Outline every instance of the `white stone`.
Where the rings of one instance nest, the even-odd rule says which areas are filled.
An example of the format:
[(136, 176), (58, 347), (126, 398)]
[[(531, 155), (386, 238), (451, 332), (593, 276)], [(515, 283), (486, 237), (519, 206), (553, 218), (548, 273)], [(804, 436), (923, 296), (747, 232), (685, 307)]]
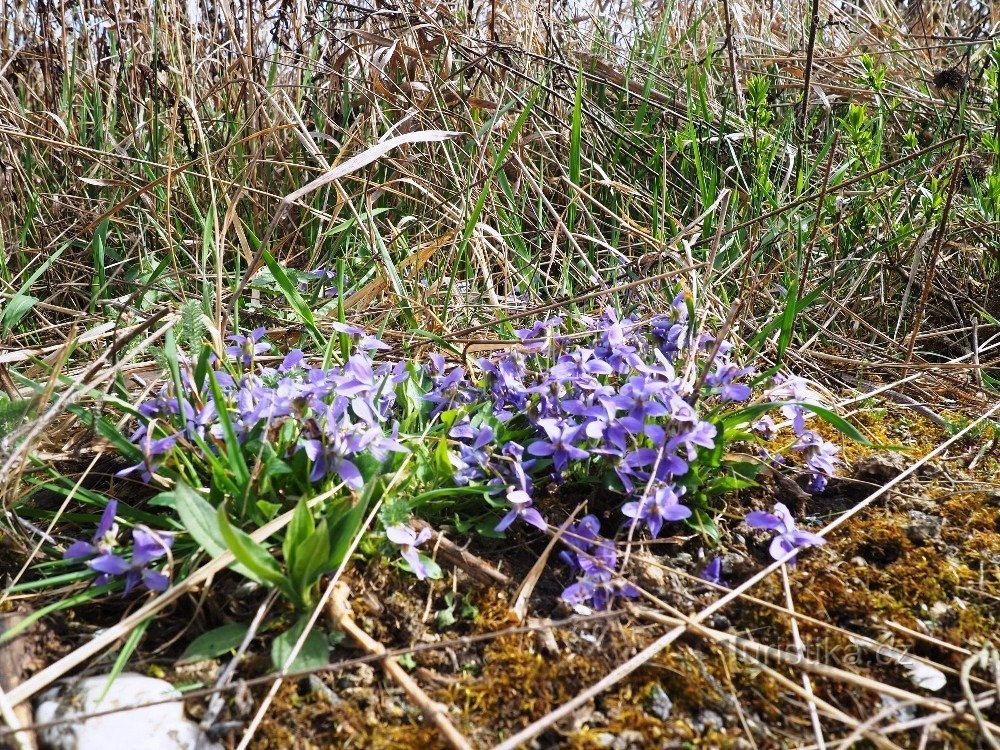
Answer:
[[(221, 746), (207, 741), (196, 724), (184, 717), (183, 701), (179, 700), (152, 706), (132, 707), (169, 698), (180, 698), (181, 694), (168, 682), (134, 673), (123, 673), (114, 680), (101, 701), (109, 675), (94, 676), (63, 684), (44, 693), (35, 713), (35, 722), (41, 724), (57, 720), (76, 719), (39, 730), (38, 737), (41, 745), (52, 750), (110, 750), (121, 747), (139, 747), (148, 750), (221, 750)], [(76, 717), (109, 710), (115, 712), (82, 720)]]

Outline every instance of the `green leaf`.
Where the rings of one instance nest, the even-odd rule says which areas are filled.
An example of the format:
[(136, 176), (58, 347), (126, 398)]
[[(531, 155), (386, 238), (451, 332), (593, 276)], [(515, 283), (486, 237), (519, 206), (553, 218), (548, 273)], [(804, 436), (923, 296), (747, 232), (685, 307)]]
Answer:
[(722, 539), (720, 533), (711, 515), (701, 508), (694, 508), (692, 514), (686, 522), (689, 526), (706, 535), (715, 542), (719, 542)]
[(240, 563), (253, 573), (257, 580), (283, 589), (288, 583), (277, 562), (264, 547), (256, 542), (248, 535), (231, 524), (226, 514), (224, 505), (220, 505), (216, 512), (218, 527), (225, 543), (236, 559)]
[(451, 460), (448, 442), (444, 436), (439, 438), (435, 448), (432, 459), (432, 465), (435, 472), (442, 477), (448, 477), (454, 475), (455, 468)]
[[(183, 482), (178, 482), (174, 490), (161, 493), (152, 500), (153, 504), (171, 507), (177, 512), (182, 524), (195, 541), (213, 557), (217, 557), (229, 550), (218, 524), (215, 508), (196, 491)], [(233, 570), (262, 585), (266, 582), (256, 575), (248, 568), (236, 562), (230, 565)]]
[(727, 428), (748, 422), (763, 414), (777, 409), (786, 405), (795, 405), (811, 411), (837, 429), (849, 438), (867, 447), (874, 446), (858, 430), (845, 420), (828, 409), (815, 405), (796, 402), (767, 402), (746, 407), (723, 417), (719, 422)]
[(718, 478), (712, 481), (706, 486), (705, 491), (706, 495), (717, 495), (732, 491), (757, 486), (756, 482), (750, 479), (732, 475)]
[[(234, 481), (238, 484), (241, 491), (238, 496), (244, 496), (244, 491), (250, 480), (250, 472), (240, 448), (241, 444), (235, 432), (228, 409), (221, 406), (227, 404), (227, 400), (221, 390), (214, 372), (210, 369), (207, 373), (209, 383), (215, 403), (220, 406), (216, 411), (223, 434), (227, 464), (234, 477)], [(207, 454), (211, 457), (211, 451)]]
[(98, 699), (98, 703), (102, 702), (107, 695), (114, 682), (124, 669), (153, 619), (151, 616), (143, 621), (130, 632), (109, 673), (103, 689)]
[[(424, 566), (427, 578), (434, 580), (440, 580), (443, 576), (443, 572), (437, 562), (427, 555), (420, 553), (417, 555)], [(412, 572), (412, 570), (408, 563), (404, 562), (404, 567)]]
[(324, 337), (316, 325), (312, 311), (299, 292), (296, 285), (289, 277), (282, 267), (267, 250), (262, 250), (262, 258), (273, 276), (281, 293), (320, 349), (325, 349), (327, 343)]
[(852, 440), (860, 444), (872, 448), (872, 444), (860, 432), (844, 419), (830, 410), (816, 405), (806, 404), (800, 404), (801, 407), (811, 411)]
[(282, 548), (285, 562), (290, 574), (294, 577), (295, 564), (298, 550), (315, 530), (315, 525), (312, 514), (304, 497), (299, 499), (290, 522), (286, 530)]
[(5, 336), (9, 334), (12, 330), (40, 299), (27, 294), (14, 294), (9, 300), (4, 307), (2, 316), (0, 316), (0, 333)]
[(152, 504), (170, 507), (177, 512), (184, 527), (197, 543), (215, 558), (227, 550), (215, 517), (215, 508), (196, 491), (184, 482), (178, 482), (174, 490), (160, 493), (153, 499)]
[(231, 623), (213, 629), (200, 635), (186, 647), (178, 663), (191, 662), (207, 659), (212, 659), (237, 649), (242, 643), (250, 627), (243, 623)]
[[(329, 658), (329, 642), (325, 634), (320, 629), (313, 629), (307, 636), (301, 649), (291, 664), (287, 666), (287, 671), (294, 672), (316, 669), (326, 665)], [(275, 638), (272, 644), (271, 653), (272, 663), (276, 671), (282, 671), (296, 643), (308, 622), (308, 616), (303, 616), (291, 628)]]
[(330, 537), (326, 522), (324, 520), (296, 549), (293, 561), (287, 561), (289, 576), (304, 602), (311, 602), (313, 598), (311, 590), (320, 577), (331, 569), (331, 550)]

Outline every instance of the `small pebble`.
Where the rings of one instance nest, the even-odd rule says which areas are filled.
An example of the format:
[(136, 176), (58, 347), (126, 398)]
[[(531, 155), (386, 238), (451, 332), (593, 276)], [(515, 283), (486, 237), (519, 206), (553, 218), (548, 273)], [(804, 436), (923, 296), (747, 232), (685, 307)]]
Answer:
[(641, 750), (647, 746), (645, 735), (641, 732), (637, 730), (622, 730), (615, 739), (612, 745), (612, 750)]
[(703, 733), (709, 730), (720, 731), (724, 729), (725, 724), (721, 715), (713, 710), (707, 709), (702, 711), (694, 717), (692, 724), (697, 732)]
[(647, 711), (653, 716), (663, 721), (668, 719), (672, 710), (672, 702), (669, 696), (659, 684), (655, 684), (651, 689), (647, 701)]
[(906, 532), (909, 539), (915, 543), (925, 543), (937, 539), (940, 535), (944, 522), (942, 517), (930, 514), (917, 510), (911, 510), (908, 514), (909, 521), (906, 527)]
[(684, 552), (680, 552), (672, 558), (672, 562), (676, 568), (687, 569), (694, 565), (694, 558), (690, 553)]

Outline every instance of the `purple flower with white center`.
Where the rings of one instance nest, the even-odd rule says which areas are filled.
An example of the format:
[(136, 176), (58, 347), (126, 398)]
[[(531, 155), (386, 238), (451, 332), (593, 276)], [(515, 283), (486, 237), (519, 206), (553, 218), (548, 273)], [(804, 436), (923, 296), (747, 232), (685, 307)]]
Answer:
[(612, 374), (614, 369), (607, 363), (594, 357), (594, 351), (580, 346), (572, 352), (559, 357), (557, 364), (549, 370), (549, 376), (561, 383), (567, 383), (584, 390), (593, 390), (601, 385), (596, 377)]
[(363, 477), (356, 464), (350, 459), (365, 447), (365, 435), (345, 421), (338, 425), (331, 425), (325, 440), (309, 439), (302, 441), (301, 447), (313, 464), (309, 477), (310, 481), (315, 482), (330, 474), (336, 474), (351, 490), (360, 491), (363, 487)]
[(583, 578), (565, 589), (560, 598), (575, 607), (583, 606), (598, 611), (604, 611), (610, 608), (615, 598), (638, 598), (642, 593), (632, 584), (624, 580), (598, 580), (590, 578)]
[(118, 501), (111, 499), (106, 506), (91, 542), (76, 541), (64, 552), (64, 559), (86, 560), (87, 566), (99, 574), (95, 579), (95, 585), (104, 585), (119, 575), (126, 575), (124, 594), (128, 594), (140, 582), (153, 591), (163, 591), (167, 586), (170, 580), (165, 574), (148, 568), (149, 563), (165, 554), (173, 543), (173, 535), (165, 532), (155, 532), (144, 527), (137, 527), (132, 531), (133, 549), (130, 561), (112, 552), (118, 528), (114, 521)]
[(656, 460), (658, 451), (651, 448), (642, 448), (622, 453), (612, 449), (593, 449), (593, 453), (611, 456), (614, 470), (626, 493), (630, 494), (634, 491), (636, 482), (645, 482), (650, 476), (646, 468), (651, 466)]
[(788, 419), (792, 420), (796, 434), (801, 434), (805, 429), (805, 422), (808, 412), (802, 405), (821, 405), (823, 400), (819, 394), (806, 379), (796, 376), (786, 375), (779, 373), (773, 377), (773, 386), (764, 395), (772, 401), (790, 401), (795, 403), (787, 403), (781, 407), (781, 413)]
[(763, 438), (768, 441), (772, 440), (777, 433), (778, 427), (771, 415), (766, 414), (750, 424), (752, 430), (760, 433)]
[(490, 480), (490, 484), (512, 486), (530, 495), (533, 490), (532, 480), (527, 473), (535, 463), (534, 459), (523, 460), (524, 447), (513, 441), (509, 441), (501, 448), (499, 456), (494, 455), (490, 468), (496, 472), (497, 476)]
[[(761, 511), (754, 511), (748, 514), (746, 518), (747, 524), (754, 528), (776, 531), (777, 535), (773, 539), (769, 548), (770, 555), (777, 561), (787, 554), (802, 547), (823, 545), (827, 541), (821, 536), (814, 533), (797, 529), (792, 514), (784, 504), (776, 503), (774, 507), (774, 514)], [(795, 562), (794, 556), (789, 562)]]
[(455, 483), (462, 486), (488, 475), (490, 468), (491, 451), (485, 449), (493, 443), (495, 436), (493, 430), (487, 425), (473, 427), (465, 420), (454, 427), (448, 434), (453, 437), (459, 437), (471, 440), (469, 444), (463, 443), (459, 445), (458, 466), (455, 475)]
[(427, 565), (421, 558), (418, 547), (430, 539), (432, 534), (430, 528), (424, 527), (418, 532), (408, 525), (400, 524), (385, 528), (387, 538), (393, 543), (399, 546), (402, 558), (407, 562), (412, 572), (417, 576), (419, 580), (423, 580), (431, 574)]
[(561, 317), (556, 316), (547, 320), (535, 322), (531, 328), (515, 330), (515, 335), (525, 343), (524, 348), (529, 351), (536, 352), (544, 351), (552, 341), (563, 321)]
[(715, 425), (706, 421), (699, 421), (686, 430), (670, 437), (666, 445), (666, 451), (673, 451), (681, 447), (685, 450), (688, 462), (695, 460), (697, 456), (697, 447), (712, 449), (715, 445), (715, 438), (718, 431)]
[(840, 449), (811, 430), (804, 430), (792, 448), (803, 453), (806, 465), (812, 472), (809, 488), (811, 492), (821, 492), (826, 488), (827, 478), (835, 472), (835, 465), (839, 460), (836, 454)]
[(524, 354), (518, 351), (512, 351), (502, 355), (494, 361), (484, 358), (477, 361), (477, 365), (486, 375), (487, 395), (494, 403), (494, 415), (503, 421), (508, 421), (516, 412), (525, 410), (528, 403), (528, 394), (524, 379), (527, 375)]
[(433, 389), (422, 398), (426, 401), (435, 405), (430, 416), (435, 416), (443, 412), (471, 402), (475, 399), (475, 394), (466, 380), (466, 373), (463, 367), (454, 367), (446, 375), (433, 378)]
[(650, 363), (643, 363), (636, 365), (636, 370), (645, 375), (650, 377), (654, 380), (668, 384), (671, 388), (680, 392), (687, 389), (687, 385), (678, 381), (675, 368), (669, 358), (657, 349), (653, 349), (654, 358), (658, 361), (654, 364)]
[(692, 513), (691, 509), (680, 503), (680, 495), (683, 491), (670, 484), (661, 484), (653, 488), (652, 494), (646, 494), (640, 500), (626, 503), (622, 508), (623, 515), (633, 519), (633, 523), (640, 521), (644, 521), (653, 538), (657, 538), (665, 521), (677, 521), (687, 519)]
[(607, 326), (603, 333), (600, 343), (595, 349), (596, 356), (610, 365), (616, 373), (625, 373), (642, 362), (641, 358), (637, 354), (637, 347), (632, 344), (635, 339), (632, 322), (628, 319), (620, 320), (616, 311), (609, 306), (602, 317), (601, 325)]
[(356, 348), (361, 351), (382, 350), (390, 350), (391, 346), (387, 344), (376, 336), (367, 335), (360, 338), (356, 345)]
[(627, 416), (621, 418), (621, 422), (634, 436), (641, 433), (648, 419), (666, 416), (670, 413), (667, 407), (661, 399), (661, 395), (668, 389), (668, 385), (660, 381), (653, 380), (641, 375), (631, 376), (621, 389), (618, 395), (612, 398), (613, 403), (620, 409), (627, 412)]
[(567, 390), (563, 384), (556, 380), (546, 379), (538, 385), (527, 389), (529, 393), (538, 395), (538, 399), (534, 405), (533, 413), (540, 418), (558, 418), (563, 415), (562, 405), (567, 399)]
[(560, 472), (565, 469), (570, 460), (582, 460), (589, 456), (589, 452), (573, 444), (584, 436), (582, 426), (566, 421), (561, 421), (554, 419), (540, 419), (536, 424), (546, 432), (547, 439), (538, 440), (528, 445), (527, 452), (533, 456), (542, 457), (551, 457), (556, 471)]
[(669, 357), (675, 357), (682, 347), (684, 342), (682, 340), (687, 329), (688, 313), (685, 293), (682, 291), (677, 294), (671, 304), (671, 314), (658, 317), (651, 322), (651, 333), (658, 342), (658, 347), (661, 352)]
[(563, 551), (560, 556), (578, 576), (577, 580), (563, 591), (561, 598), (575, 607), (588, 606), (596, 610), (606, 610), (616, 597), (634, 598), (640, 595), (639, 590), (616, 575), (617, 553), (614, 543), (599, 536), (599, 521), (595, 516), (587, 515), (574, 526), (569, 527), (564, 535), (563, 540), (573, 551)]
[(578, 553), (588, 553), (594, 546), (600, 538), (600, 522), (596, 516), (589, 514), (582, 518), (575, 524), (570, 525), (563, 534), (563, 541), (574, 550), (572, 551), (564, 550), (559, 555), (562, 560), (575, 571), (582, 569), (579, 563)]
[(369, 395), (376, 387), (376, 380), (372, 361), (369, 356), (363, 353), (351, 355), (344, 367), (342, 375), (336, 378), (336, 391), (338, 395), (351, 398), (361, 395)]
[(394, 423), (392, 430), (386, 434), (381, 427), (372, 427), (364, 433), (361, 443), (361, 449), (366, 451), (378, 461), (386, 461), (390, 452), (408, 453), (409, 449), (398, 439), (398, 423)]
[(605, 581), (611, 579), (614, 573), (617, 560), (617, 551), (613, 540), (597, 537), (587, 550), (577, 551), (577, 565), (584, 575), (592, 580), (599, 581)]
[(293, 349), (285, 356), (278, 368), (278, 372), (287, 373), (296, 369), (305, 367), (305, 360), (304, 355), (301, 349)]
[[(716, 336), (707, 333), (699, 336), (697, 347), (699, 351), (711, 351), (717, 340)], [(722, 339), (716, 352), (716, 357), (727, 357), (733, 348), (733, 344), (727, 340)]]
[(521, 340), (541, 338), (551, 330), (559, 327), (563, 323), (562, 318), (558, 316), (542, 321), (535, 321), (530, 328), (517, 329), (514, 334)]
[(692, 407), (690, 403), (677, 394), (671, 393), (667, 401), (670, 421), (689, 425), (693, 425), (700, 421), (697, 411)]
[(112, 553), (118, 528), (114, 521), (117, 508), (117, 501), (110, 498), (103, 512), (91, 542), (80, 540), (73, 542), (64, 553), (64, 559), (87, 560), (88, 566), (101, 574), (96, 581), (99, 586), (105, 583), (113, 576), (128, 571), (128, 564), (120, 557)]
[(331, 328), (336, 332), (350, 336), (360, 336), (365, 335), (365, 330), (359, 327), (337, 321), (331, 322)]
[(115, 476), (122, 477), (138, 471), (144, 482), (149, 483), (160, 464), (158, 459), (168, 453), (175, 445), (179, 436), (175, 434), (153, 440), (150, 431), (153, 426), (152, 421), (142, 439), (141, 446), (145, 460), (140, 463), (117, 472)]
[(127, 570), (124, 593), (128, 594), (137, 585), (142, 584), (151, 591), (160, 592), (164, 591), (169, 585), (169, 576), (160, 571), (154, 570), (148, 567), (151, 562), (169, 553), (174, 538), (172, 534), (154, 531), (143, 527), (135, 527), (133, 531), (133, 551), (131, 560)]
[(261, 341), (266, 332), (265, 327), (257, 327), (249, 335), (235, 334), (227, 338), (236, 345), (226, 347), (225, 354), (233, 359), (239, 360), (244, 367), (249, 367), (257, 356), (270, 350), (270, 344)]
[(497, 532), (503, 532), (515, 521), (519, 519), (543, 531), (547, 530), (548, 526), (541, 514), (532, 505), (532, 499), (528, 493), (509, 486), (506, 498), (511, 508), (494, 529)]
[(753, 373), (753, 367), (742, 368), (720, 357), (716, 357), (713, 372), (706, 377), (705, 384), (710, 388), (717, 391), (720, 399), (724, 401), (744, 401), (750, 397), (751, 393), (750, 387), (743, 383), (733, 382), (739, 378), (745, 377)]
[(579, 410), (581, 416), (587, 417), (585, 424), (585, 433), (589, 438), (601, 441), (607, 449), (613, 449), (621, 453), (626, 452), (629, 432), (617, 416), (618, 407), (612, 397), (599, 397), (594, 405)]

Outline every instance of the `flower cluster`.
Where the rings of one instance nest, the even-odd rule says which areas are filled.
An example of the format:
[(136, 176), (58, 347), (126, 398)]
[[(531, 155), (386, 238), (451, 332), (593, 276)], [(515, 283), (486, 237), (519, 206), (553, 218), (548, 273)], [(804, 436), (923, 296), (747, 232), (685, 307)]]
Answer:
[[(137, 471), (149, 482), (166, 454), (181, 444), (218, 449), (226, 439), (227, 422), (241, 443), (279, 433), (288, 425), (296, 432), (289, 444), (289, 460), (300, 452), (309, 460), (309, 482), (335, 478), (353, 490), (361, 490), (364, 480), (356, 461), (363, 454), (382, 461), (391, 452), (403, 452), (407, 450), (397, 438), (398, 427), (392, 420), (397, 385), (409, 377), (405, 361), (376, 366), (369, 352), (386, 346), (357, 327), (336, 324), (337, 331), (354, 339), (355, 352), (342, 367), (328, 369), (309, 367), (301, 350), (290, 351), (277, 367), (255, 367), (257, 358), (271, 347), (262, 341), (263, 329), (255, 329), (249, 336), (233, 335), (225, 353), (236, 369), (236, 377), (223, 369), (213, 373), (224, 402), (218, 403), (209, 382), (196, 389), (190, 371), (182, 370), (187, 398), (178, 399), (166, 384), (158, 397), (139, 406), (139, 413), (151, 420), (135, 432), (131, 439), (143, 449), (144, 461), (119, 473), (123, 475)], [(155, 439), (153, 425), (159, 420), (165, 429), (180, 427)]]
[[(829, 478), (836, 470), (838, 447), (807, 427), (806, 420), (810, 416), (809, 405), (821, 405), (821, 398), (805, 379), (795, 376), (779, 374), (773, 378), (773, 385), (764, 395), (771, 400), (785, 403), (779, 410), (791, 423), (797, 438), (791, 448), (802, 454), (804, 463), (811, 473), (808, 488), (811, 492), (822, 492), (826, 487)], [(775, 436), (778, 426), (770, 415), (764, 415), (751, 426), (769, 440)]]
[(600, 526), (597, 516), (587, 515), (566, 530), (563, 540), (571, 549), (560, 552), (560, 558), (569, 565), (577, 580), (564, 590), (561, 598), (575, 607), (585, 606), (597, 610), (608, 610), (616, 597), (633, 598), (640, 596), (640, 591), (619, 576), (616, 570), (617, 560), (617, 550), (613, 541), (599, 536)]
[(125, 556), (114, 553), (118, 529), (115, 519), (118, 501), (111, 499), (107, 504), (91, 541), (77, 541), (70, 545), (64, 553), (64, 559), (86, 561), (87, 566), (99, 574), (94, 583), (102, 585), (119, 576), (125, 576), (125, 594), (140, 584), (150, 590), (158, 592), (165, 590), (169, 583), (169, 576), (164, 572), (149, 568), (150, 563), (168, 554), (174, 541), (171, 534), (138, 526), (133, 529), (132, 536), (133, 541), (131, 554), (127, 560)]
[[(700, 415), (691, 404), (694, 375), (680, 376), (675, 367), (679, 356), (690, 348), (684, 296), (677, 296), (668, 313), (646, 320), (620, 316), (610, 307), (601, 316), (584, 320), (587, 330), (573, 336), (562, 334), (563, 319), (554, 317), (515, 332), (522, 345), (477, 363), (486, 379), (479, 387), (469, 384), (463, 367), (446, 368), (442, 360), (432, 362), (436, 387), (447, 383), (447, 389), (431, 397), (441, 408), (453, 408), (457, 403), (491, 402), (493, 418), (503, 425), (525, 419), (535, 434), (522, 449), (541, 468), (549, 468), (551, 480), (559, 482), (572, 470), (593, 473), (609, 466), (615, 483), (627, 497), (622, 513), (658, 537), (665, 522), (684, 520), (693, 512), (681, 501), (687, 489), (680, 483), (701, 450), (714, 448), (718, 427)], [(498, 528), (503, 529), (519, 517), (542, 529), (545, 521), (530, 504), (530, 492), (516, 466), (482, 460), (488, 442), (478, 437), (473, 446), (463, 446), (457, 461), (461, 480), (493, 482), (507, 474), (508, 498), (512, 508)], [(753, 369), (737, 366), (731, 359), (731, 345), (720, 341), (711, 363), (704, 359), (716, 340), (706, 335), (696, 342), (695, 354), (709, 370), (702, 396), (721, 402), (745, 401), (751, 394), (746, 380)], [(504, 448), (507, 460), (522, 448), (516, 444)]]
[[(519, 521), (541, 531), (549, 528), (535, 493), (536, 485), (564, 482), (571, 477), (600, 478), (620, 495), (623, 523), (658, 538), (666, 524), (687, 519), (705, 496), (698, 493), (703, 473), (692, 470), (706, 453), (718, 453), (722, 414), (750, 398), (752, 369), (735, 362), (732, 344), (709, 335), (694, 336), (685, 296), (678, 295), (665, 313), (650, 317), (622, 316), (610, 307), (570, 333), (560, 317), (548, 318), (516, 331), (517, 344), (465, 367), (432, 353), (424, 363), (377, 358), (388, 346), (358, 327), (334, 322), (334, 332), (350, 343), (344, 363), (330, 367), (311, 366), (300, 349), (262, 361), (272, 351), (262, 329), (230, 337), (221, 362), (213, 359), (197, 383), (193, 366), (181, 362), (182, 394), (169, 384), (137, 409), (145, 420), (131, 438), (141, 449), (144, 460), (125, 471), (152, 482), (159, 472), (183, 471), (191, 455), (226, 456), (235, 437), (249, 459), (258, 460), (265, 446), (304, 492), (303, 482), (340, 484), (348, 491), (360, 492), (379, 466), (394, 454), (427, 450), (416, 442), (426, 435), (436, 436), (435, 470), (451, 472), (434, 481), (486, 495), (499, 513), (493, 529), (502, 533)], [(577, 541), (569, 558), (579, 578), (565, 594), (566, 600), (602, 609), (615, 596), (631, 596), (635, 590), (617, 581), (614, 542), (597, 537), (596, 519), (588, 516), (574, 528)], [(805, 427), (807, 411), (796, 402), (815, 403), (816, 397), (800, 378), (779, 378), (767, 396), (787, 402), (781, 410), (794, 424), (798, 439), (793, 448), (803, 453), (815, 485), (833, 470), (835, 448)], [(385, 529), (418, 578), (428, 573), (418, 548), (427, 536), (401, 524)], [(765, 434), (778, 426), (766, 415), (753, 426)]]

